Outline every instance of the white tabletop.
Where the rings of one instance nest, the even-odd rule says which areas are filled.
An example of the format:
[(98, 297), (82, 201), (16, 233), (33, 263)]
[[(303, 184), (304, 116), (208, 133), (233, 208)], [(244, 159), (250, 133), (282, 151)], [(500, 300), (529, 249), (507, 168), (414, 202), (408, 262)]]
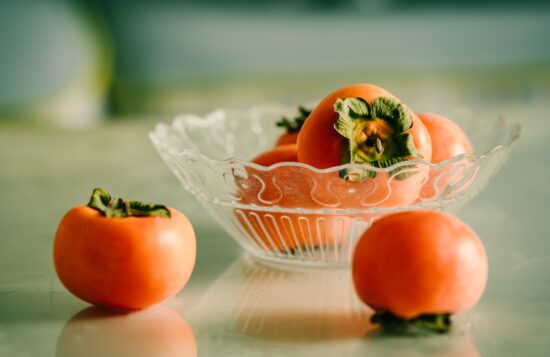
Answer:
[[(490, 263), (490, 277), (484, 296), (476, 307), (454, 317), (454, 329), (449, 335), (418, 338), (383, 336), (369, 321), (370, 311), (359, 302), (352, 288), (349, 270), (287, 271), (251, 263), (238, 246), (183, 189), (159, 158), (146, 136), (155, 121), (112, 121), (84, 131), (70, 131), (10, 123), (0, 125), (0, 356), (146, 356), (200, 355), (205, 356), (345, 355), (370, 356), (545, 356), (550, 355), (550, 242), (550, 169), (546, 150), (550, 150), (550, 112), (548, 70), (519, 93), (508, 99), (506, 92), (479, 92), (462, 96), (487, 111), (502, 113), (523, 126), (522, 135), (508, 161), (486, 189), (464, 208), (459, 214), (480, 236), (486, 247)], [(177, 296), (157, 307), (125, 316), (108, 316), (94, 309), (83, 312), (89, 305), (73, 296), (62, 287), (54, 272), (52, 260), (52, 243), (57, 224), (69, 208), (86, 202), (91, 191), (96, 186), (104, 187), (118, 196), (165, 203), (187, 214), (196, 228), (198, 247), (197, 263), (191, 281)], [(459, 102), (450, 98), (457, 93), (450, 84), (445, 92), (439, 92), (440, 104), (434, 111)], [(427, 96), (415, 95), (414, 86), (405, 86), (405, 92), (421, 106), (428, 102)], [(174, 334), (169, 331), (174, 324), (187, 333)]]

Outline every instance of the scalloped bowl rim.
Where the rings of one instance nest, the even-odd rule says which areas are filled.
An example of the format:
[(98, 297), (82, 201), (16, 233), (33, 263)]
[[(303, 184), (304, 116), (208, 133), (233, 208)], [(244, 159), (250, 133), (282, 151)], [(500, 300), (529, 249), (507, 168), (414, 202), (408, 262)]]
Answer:
[[(250, 161), (241, 159), (237, 157), (230, 157), (222, 159), (214, 159), (193, 148), (186, 148), (182, 150), (175, 150), (170, 146), (165, 144), (160, 140), (156, 141), (167, 148), (173, 153), (177, 155), (192, 155), (214, 164), (224, 164), (237, 163), (262, 171), (268, 171), (275, 168), (289, 166), (305, 168), (316, 173), (326, 173), (335, 172), (345, 168), (360, 168), (364, 169), (366, 165), (350, 163), (323, 169), (317, 168), (308, 164), (299, 162), (283, 162), (268, 166), (259, 165)], [(465, 159), (469, 159), (475, 161), (482, 160), (498, 151), (515, 143), (519, 137), (521, 130), (521, 125), (515, 122), (509, 123), (502, 119), (508, 127), (509, 125), (513, 132), (508, 142), (497, 145), (482, 154), (463, 154), (455, 156), (450, 159), (438, 163), (434, 163), (421, 159), (417, 159), (401, 162), (385, 168), (368, 167), (369, 170), (379, 172), (388, 172), (396, 168), (409, 165), (412, 163), (418, 163), (437, 168), (441, 168), (445, 166)], [(263, 106), (256, 106), (247, 110), (231, 109), (217, 109), (201, 117), (194, 114), (180, 114), (173, 119), (171, 124), (161, 123), (157, 123), (155, 129), (149, 132), (149, 136), (153, 141), (153, 137), (157, 138), (157, 134), (161, 127), (176, 127), (176, 123), (188, 122), (198, 126), (209, 127), (214, 121), (221, 120), (213, 114), (221, 112), (236, 111), (240, 111), (250, 116), (254, 111)], [(289, 109), (287, 107), (278, 106), (281, 108)]]
[[(173, 155), (184, 157), (192, 157), (206, 162), (211, 165), (226, 165), (236, 164), (266, 172), (282, 167), (300, 167), (321, 174), (325, 174), (351, 168), (365, 169), (366, 165), (350, 163), (323, 169), (317, 168), (308, 164), (299, 162), (283, 162), (268, 166), (261, 165), (236, 157), (230, 157), (222, 159), (216, 159), (208, 156), (194, 148), (187, 148), (176, 150), (161, 139), (163, 130), (169, 130), (190, 123), (196, 126), (208, 127), (214, 122), (225, 119), (216, 114), (231, 112), (240, 112), (246, 117), (250, 117), (261, 109), (272, 108), (286, 111), (296, 107), (268, 104), (255, 106), (248, 109), (219, 108), (201, 116), (189, 113), (177, 115), (170, 124), (164, 123), (156, 123), (154, 130), (149, 131), (148, 136), (155, 146), (162, 146)], [(385, 168), (367, 167), (368, 171), (381, 172), (388, 172), (402, 166), (406, 166), (416, 163), (428, 166), (432, 168), (442, 168), (466, 159), (478, 163), (486, 158), (512, 146), (519, 138), (521, 131), (521, 125), (516, 122), (510, 122), (504, 118), (500, 117), (494, 120), (499, 120), (503, 125), (508, 126), (511, 133), (506, 142), (499, 144), (480, 154), (463, 154), (455, 156), (450, 159), (438, 163), (434, 163), (421, 159), (408, 160)], [(433, 203), (418, 202), (408, 205), (387, 208), (373, 207), (359, 209), (331, 208), (308, 209), (302, 208), (283, 208), (276, 205), (270, 206), (261, 206), (254, 204), (243, 204), (232, 201), (231, 206), (238, 208), (253, 208), (260, 211), (293, 212), (306, 214), (311, 213), (334, 213), (343, 214), (382, 213), (404, 210), (422, 209), (424, 207), (433, 207)], [(447, 200), (436, 200), (441, 203)], [(453, 198), (448, 201), (456, 200)]]

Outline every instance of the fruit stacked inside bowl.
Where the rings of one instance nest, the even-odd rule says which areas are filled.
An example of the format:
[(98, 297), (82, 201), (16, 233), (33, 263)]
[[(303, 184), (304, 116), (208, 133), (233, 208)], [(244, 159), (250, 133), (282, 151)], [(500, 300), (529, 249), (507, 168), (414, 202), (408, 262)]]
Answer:
[[(464, 153), (472, 154), (472, 148), (467, 137), (458, 125), (451, 120), (440, 115), (428, 113), (415, 113), (395, 96), (383, 88), (370, 84), (355, 84), (339, 89), (326, 97), (311, 111), (300, 106), (298, 117), (291, 119), (284, 118), (276, 124), (286, 129), (276, 142), (274, 148), (259, 155), (251, 161), (262, 166), (269, 166), (282, 162), (300, 162), (322, 169), (349, 163), (363, 164), (374, 167), (385, 168), (407, 160), (422, 159), (429, 162), (438, 163)], [(361, 172), (347, 172), (342, 178), (351, 181), (356, 181), (361, 178)], [(396, 198), (398, 204), (411, 203), (412, 195)]]
[[(276, 124), (285, 129), (271, 149), (257, 155), (251, 162), (259, 165), (258, 169), (248, 168), (250, 178), (245, 186), (241, 203), (250, 204), (263, 204), (258, 199), (270, 202), (270, 198), (281, 196), (276, 205), (286, 208), (320, 209), (330, 207), (331, 202), (339, 202), (334, 207), (383, 209), (408, 206), (419, 200), (420, 196), (434, 195), (434, 186), (430, 181), (431, 176), (446, 176), (429, 165), (418, 165), (412, 160), (422, 160), (429, 163), (440, 163), (461, 154), (472, 154), (472, 148), (468, 139), (459, 126), (449, 119), (435, 114), (415, 113), (397, 97), (383, 88), (370, 84), (355, 84), (340, 89), (328, 95), (312, 110), (300, 106), (298, 115), (294, 118), (284, 118)], [(257, 241), (263, 241), (269, 249), (290, 250), (304, 246), (332, 245), (349, 230), (353, 216), (348, 214), (326, 216), (313, 214), (305, 215), (271, 212), (268, 217), (255, 210), (242, 210), (237, 217), (249, 234)], [(291, 162), (306, 164), (320, 170), (316, 171), (307, 170), (302, 166), (278, 165)], [(436, 187), (445, 187), (451, 177), (438, 181)], [(258, 181), (276, 184), (258, 186), (256, 190), (250, 188)], [(364, 214), (359, 218), (368, 221), (379, 216)], [(322, 170), (344, 165), (340, 171)], [(446, 166), (444, 170), (450, 170), (453, 166)], [(281, 187), (286, 194), (280, 195)], [(323, 224), (318, 224), (320, 217)]]
[[(504, 163), (512, 145), (519, 136), (520, 125), (508, 125), (502, 120), (485, 120), (476, 115), (466, 126), (470, 139), (456, 123), (440, 115), (414, 112), (396, 96), (384, 89), (370, 84), (353, 84), (329, 94), (313, 108), (300, 107), (294, 116), (284, 109), (262, 106), (243, 111), (218, 110), (203, 118), (183, 114), (170, 125), (161, 124), (149, 135), (161, 156), (183, 184), (242, 247), (254, 257), (267, 262), (301, 266), (350, 266), (354, 285), (360, 299), (374, 310), (372, 321), (381, 325), (383, 329), (398, 332), (444, 332), (449, 330), (451, 315), (472, 307), (482, 295), (488, 275), (487, 255), (476, 233), (457, 218), (440, 211), (453, 212), (480, 191)], [(473, 153), (471, 141), (475, 144), (477, 154)]]

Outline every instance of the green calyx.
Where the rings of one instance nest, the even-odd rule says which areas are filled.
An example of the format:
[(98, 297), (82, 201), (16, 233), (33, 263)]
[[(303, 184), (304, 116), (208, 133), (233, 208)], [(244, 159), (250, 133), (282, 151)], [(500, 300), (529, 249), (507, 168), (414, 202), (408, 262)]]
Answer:
[(423, 158), (414, 145), (413, 138), (407, 131), (412, 128), (413, 122), (408, 110), (400, 103), (393, 99), (385, 97), (378, 97), (371, 103), (361, 98), (351, 98), (337, 99), (334, 105), (334, 111), (339, 115), (333, 127), (337, 132), (346, 139), (347, 144), (341, 164), (352, 163), (358, 163), (383, 168), (405, 161), (409, 158)]
[(304, 123), (311, 113), (311, 111), (301, 106), (298, 108), (299, 114), (292, 119), (288, 119), (284, 117), (279, 121), (275, 124), (279, 127), (285, 128), (289, 132), (297, 132), (300, 130)]
[(93, 192), (89, 202), (87, 206), (100, 212), (102, 216), (109, 218), (120, 217), (147, 217), (152, 216), (171, 218), (171, 214), (169, 210), (166, 206), (157, 204), (145, 203), (139, 201), (125, 200), (118, 198), (114, 198), (108, 193), (102, 189), (96, 188)]
[(383, 331), (391, 334), (406, 335), (431, 334), (438, 334), (447, 333), (451, 327), (451, 323), (450, 314), (446, 313), (440, 314), (425, 314), (409, 319), (399, 317), (387, 311), (377, 312), (371, 317), (371, 323), (379, 324)]

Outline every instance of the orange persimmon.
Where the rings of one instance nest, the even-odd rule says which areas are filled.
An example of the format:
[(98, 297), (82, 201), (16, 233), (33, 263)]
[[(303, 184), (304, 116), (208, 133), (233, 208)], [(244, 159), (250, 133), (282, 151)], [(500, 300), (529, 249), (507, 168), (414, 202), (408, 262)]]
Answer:
[(251, 162), (264, 166), (270, 166), (280, 162), (297, 162), (297, 148), (296, 144), (288, 144), (284, 145), (279, 145), (274, 148), (263, 153), (254, 158)]
[(185, 216), (176, 210), (164, 206), (112, 198), (109, 194), (96, 188), (88, 205), (75, 207), (64, 216), (55, 235), (54, 252), (54, 261), (57, 274), (64, 286), (76, 296), (92, 304), (119, 309), (141, 309), (160, 302), (176, 294), (189, 280), (195, 263), (196, 249), (195, 235), (191, 224)]
[[(323, 245), (331, 245), (341, 240), (348, 231), (352, 220), (345, 216), (336, 215), (302, 214), (250, 209), (235, 209), (234, 213), (241, 226), (252, 239), (257, 244), (264, 249), (286, 251), (290, 251), (299, 248), (314, 248)], [(278, 206), (282, 208), (292, 208), (315, 209), (321, 206), (311, 195), (315, 186), (314, 173), (307, 169), (297, 166), (281, 166), (265, 169), (247, 168), (248, 177), (237, 179), (242, 204), (254, 204), (265, 207)], [(290, 144), (276, 147), (257, 156), (252, 162), (265, 166), (269, 166), (282, 162), (289, 162), (296, 161), (296, 144)]]
[[(457, 155), (466, 154), (472, 154), (473, 150), (468, 138), (461, 128), (454, 122), (450, 119), (443, 116), (431, 113), (418, 113), (417, 115), (427, 128), (432, 140), (432, 163), (439, 163), (451, 159)], [(446, 196), (464, 190), (474, 178), (475, 172), (470, 173), (473, 163), (466, 159), (451, 164), (447, 164), (442, 167), (432, 167), (428, 180), (422, 189), (420, 194), (423, 199), (434, 199), (442, 195)], [(459, 186), (452, 189), (446, 187), (451, 183)]]
[[(415, 114), (403, 105), (394, 95), (382, 88), (371, 84), (355, 84), (340, 89), (325, 97), (312, 112), (302, 127), (298, 139), (298, 157), (299, 161), (318, 168), (325, 168), (337, 166), (347, 162), (370, 163), (392, 160), (402, 154), (408, 157), (421, 158), (431, 161), (431, 142), (430, 137), (425, 127)], [(351, 145), (354, 152), (347, 154), (352, 157), (345, 159), (347, 147)], [(412, 136), (413, 146), (409, 142), (409, 137), (405, 134)], [(342, 131), (349, 131), (346, 136), (342, 135)], [(400, 134), (399, 139), (394, 136)], [(355, 162), (354, 158), (361, 159)], [(344, 125), (338, 125), (339, 121)]]
[(410, 326), (433, 328), (437, 331), (445, 331), (450, 324), (449, 315), (472, 307), (482, 295), (487, 280), (488, 270), (487, 258), (482, 244), (474, 232), (460, 220), (447, 214), (435, 211), (411, 211), (388, 215), (375, 222), (363, 235), (356, 245), (352, 265), (352, 274), (355, 288), (359, 298), (377, 312), (374, 319), (385, 327), (398, 327), (405, 328)]
[(471, 155), (473, 152), (472, 147), (466, 135), (460, 127), (452, 120), (443, 116), (431, 113), (418, 113), (417, 115), (424, 125), (430, 134), (432, 145), (432, 155), (431, 162), (438, 163), (449, 159), (455, 156), (466, 153)]
[(352, 219), (345, 215), (303, 214), (243, 209), (234, 210), (238, 221), (253, 241), (262, 249), (292, 253), (295, 249), (312, 250), (321, 246), (331, 249), (333, 245), (338, 244), (349, 231)]
[(298, 131), (293, 131), (295, 132), (288, 131), (281, 135), (277, 140), (275, 145), (278, 146), (285, 145), (289, 145), (296, 144), (299, 133)]
[[(298, 139), (298, 160), (318, 168), (326, 168), (348, 163), (362, 164), (369, 171), (352, 169), (325, 178), (331, 182), (319, 186), (339, 187), (345, 191), (361, 189), (365, 184), (371, 188), (366, 195), (348, 198), (347, 208), (390, 207), (409, 204), (415, 201), (428, 172), (427, 165), (400, 165), (399, 169), (375, 173), (371, 168), (385, 168), (401, 162), (413, 159), (431, 160), (431, 141), (428, 132), (418, 117), (392, 94), (382, 88), (369, 84), (354, 84), (335, 91), (320, 102), (310, 115), (301, 130)], [(338, 192), (326, 191), (323, 196), (331, 196)], [(360, 186), (353, 182), (361, 181)]]

